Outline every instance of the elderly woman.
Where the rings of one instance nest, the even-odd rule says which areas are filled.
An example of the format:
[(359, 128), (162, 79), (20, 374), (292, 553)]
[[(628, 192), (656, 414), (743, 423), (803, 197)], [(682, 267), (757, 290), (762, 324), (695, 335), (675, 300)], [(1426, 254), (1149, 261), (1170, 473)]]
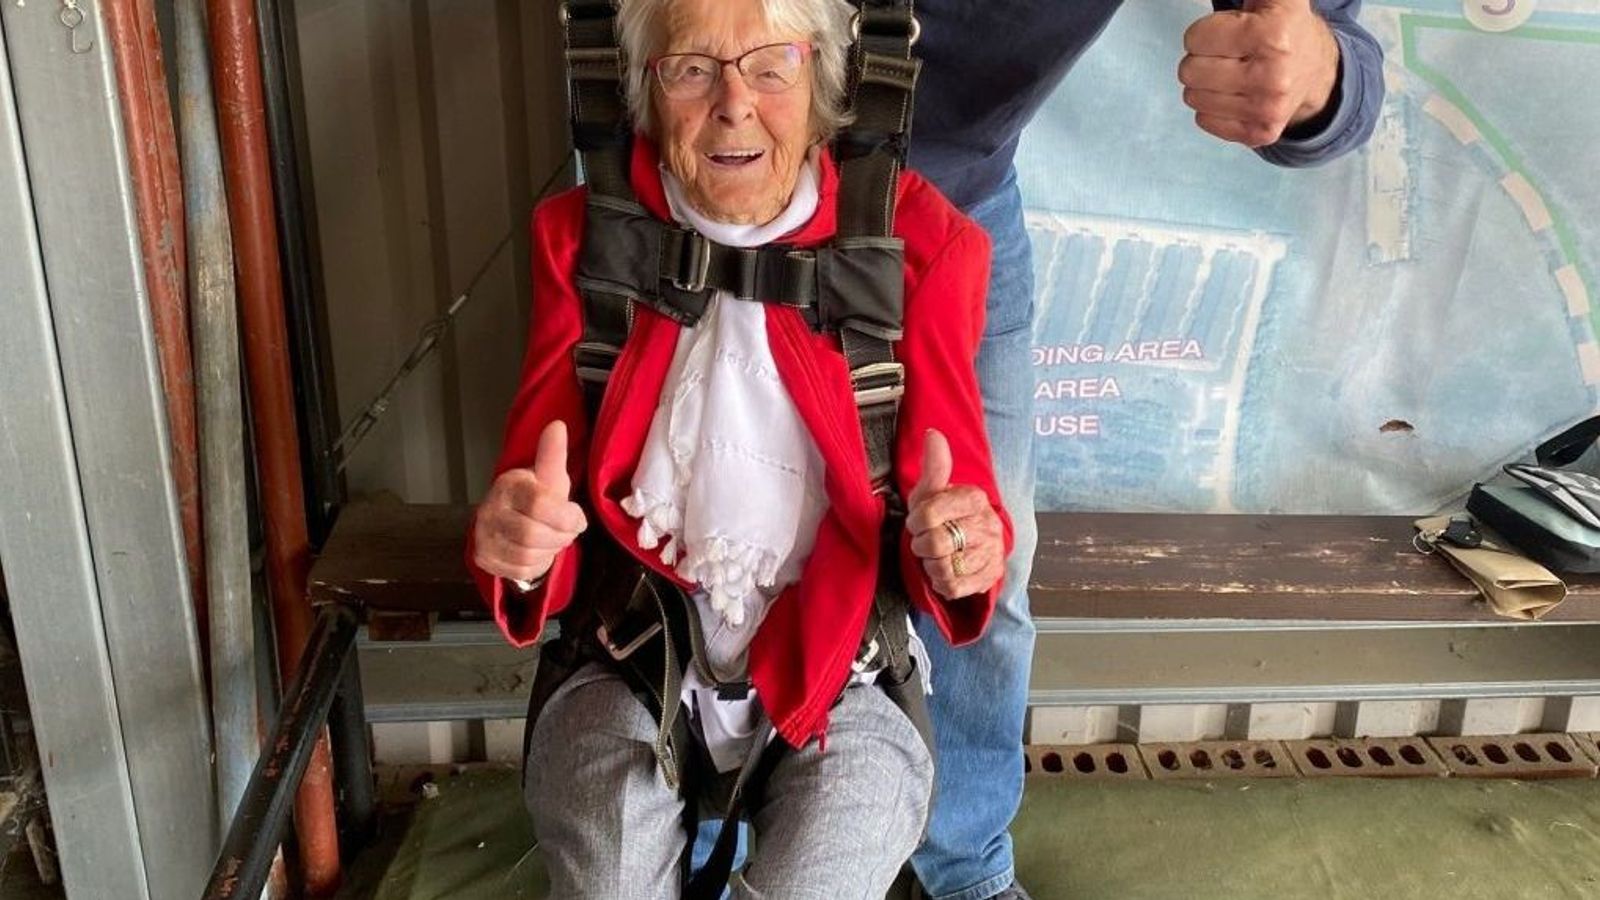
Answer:
[[(680, 589), (698, 638), (678, 696), (665, 698), (716, 773), (736, 772), (774, 728), (780, 745), (747, 807), (756, 847), (734, 888), (743, 896), (881, 897), (923, 833), (934, 763), (908, 716), (854, 663), (882, 566), (897, 566), (912, 603), (958, 645), (978, 638), (991, 613), (1011, 536), (992, 475), (972, 361), (981, 333), (989, 250), (984, 234), (913, 173), (900, 176), (894, 222), (905, 256), (903, 335), (894, 348), (906, 371), (890, 475), (908, 510), (897, 551), (880, 552), (887, 501), (871, 482), (849, 373), (838, 335), (812, 330), (796, 309), (717, 293), (691, 328), (640, 304), (596, 418), (590, 422), (574, 361), (586, 315), (575, 276), (584, 237), (585, 191), (581, 188), (544, 202), (533, 217), (534, 292), (531, 339), (494, 484), (479, 507), (469, 539), (469, 561), (498, 624), (519, 647), (539, 640), (545, 621), (573, 605), (581, 567), (598, 565), (593, 542), (598, 535), (625, 563)], [(726, 246), (812, 248), (833, 238), (838, 177), (826, 144), (840, 126), (851, 7), (842, 0), (625, 0), (619, 13), (633, 123), (631, 185), (645, 210)], [(524, 791), (557, 897), (672, 897), (681, 891), (693, 804), (662, 770), (656, 717), (602, 653), (559, 684), (530, 724)]]

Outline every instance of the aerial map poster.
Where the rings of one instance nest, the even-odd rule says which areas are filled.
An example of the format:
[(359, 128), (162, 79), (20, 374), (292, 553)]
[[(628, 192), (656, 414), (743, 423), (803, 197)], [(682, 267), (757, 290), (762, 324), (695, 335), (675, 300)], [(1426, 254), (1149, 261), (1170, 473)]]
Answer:
[(1437, 509), (1596, 407), (1600, 368), (1594, 305), (1600, 294), (1600, 4), (1589, 0), (1365, 0), (1361, 20), (1385, 46), (1388, 96), (1376, 135), (1365, 150), (1317, 169), (1281, 170), (1197, 130), (1181, 101), (1175, 75), (1184, 29), (1212, 7), (1198, 0), (1128, 2), (1024, 136), (1017, 163), (1035, 257), (1034, 420), (1041, 510), (1408, 513)]

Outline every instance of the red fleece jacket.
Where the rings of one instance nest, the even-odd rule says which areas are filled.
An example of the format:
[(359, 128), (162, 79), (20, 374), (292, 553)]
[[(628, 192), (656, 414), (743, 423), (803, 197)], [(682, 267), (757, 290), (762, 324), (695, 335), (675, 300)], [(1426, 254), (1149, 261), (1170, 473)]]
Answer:
[[(778, 371), (825, 463), (828, 508), (800, 580), (781, 592), (752, 642), (749, 654), (750, 677), (780, 735), (796, 748), (825, 733), (829, 708), (846, 681), (871, 604), (878, 570), (884, 503), (870, 488), (865, 450), (845, 361), (836, 336), (812, 332), (795, 309), (767, 305), (767, 333)], [(569, 473), (592, 514), (590, 527), (603, 527), (641, 562), (684, 585), (656, 554), (636, 544), (638, 522), (622, 510), (678, 338), (680, 325), (642, 306), (610, 380), (597, 421), (588, 421), (572, 355), (582, 332), (583, 307), (574, 282), (585, 217), (585, 190), (578, 187), (539, 204), (532, 221), (533, 291), (532, 327), (520, 385), (509, 415), (496, 473), (533, 464), (539, 434), (558, 417), (569, 429)], [(894, 478), (904, 496), (919, 478), (924, 432), (933, 427), (947, 435), (955, 461), (951, 484), (975, 485), (985, 491), (1002, 521), (1007, 553), (1012, 543), (1011, 525), (999, 501), (973, 364), (983, 329), (989, 258), (988, 237), (921, 177), (909, 172), (900, 176), (894, 233), (904, 241), (906, 269), (904, 336), (895, 350), (907, 373), (894, 450)], [(537, 641), (545, 622), (571, 602), (581, 561), (577, 546), (560, 553), (542, 586), (525, 596), (474, 566), (469, 535), (468, 563), (495, 618), (511, 642), (521, 647)], [(999, 590), (949, 601), (933, 593), (903, 534), (898, 558), (913, 602), (957, 645), (975, 640), (987, 625)], [(824, 153), (818, 211), (784, 242), (803, 247), (826, 244), (836, 232), (837, 171)], [(654, 146), (636, 139), (630, 176), (639, 200), (653, 215), (670, 222)]]

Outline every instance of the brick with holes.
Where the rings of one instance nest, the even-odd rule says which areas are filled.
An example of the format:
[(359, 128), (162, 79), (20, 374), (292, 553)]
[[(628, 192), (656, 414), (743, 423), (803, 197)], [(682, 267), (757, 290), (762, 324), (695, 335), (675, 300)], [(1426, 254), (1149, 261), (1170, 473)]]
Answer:
[(1030, 745), (1025, 748), (1025, 765), (1028, 775), (1080, 779), (1147, 780), (1149, 776), (1136, 748), (1130, 744), (1090, 744), (1086, 745)]
[(1410, 777), (1446, 777), (1450, 771), (1422, 737), (1400, 737), (1396, 738), (1348, 738), (1314, 739), (1286, 742), (1285, 747), (1300, 775), (1307, 777), (1358, 777), (1381, 778)]
[(1279, 741), (1207, 741), (1201, 742), (1139, 744), (1139, 751), (1154, 780), (1175, 779), (1258, 778), (1292, 777), (1296, 774), (1293, 764)]
[(1496, 777), (1521, 779), (1590, 778), (1597, 776), (1597, 763), (1584, 753), (1569, 734), (1548, 733), (1502, 736), (1434, 737), (1427, 739), (1455, 777)]

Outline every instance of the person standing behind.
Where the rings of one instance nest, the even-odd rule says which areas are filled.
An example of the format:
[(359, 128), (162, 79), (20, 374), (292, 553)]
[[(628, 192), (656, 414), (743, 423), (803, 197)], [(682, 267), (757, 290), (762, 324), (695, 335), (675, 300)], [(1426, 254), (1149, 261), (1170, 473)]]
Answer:
[[(930, 697), (939, 762), (937, 800), (926, 839), (914, 859), (918, 879), (933, 900), (980, 900), (1028, 897), (1015, 876), (1009, 825), (1020, 803), (1023, 782), (1022, 735), (1034, 640), (1026, 590), (1037, 536), (1033, 516), (1030, 343), (1033, 308), (1032, 260), (1013, 163), (1021, 131), (1122, 5), (1118, 0), (916, 0), (922, 36), (914, 51), (923, 59), (909, 162), (991, 235), (993, 252), (985, 328), (977, 364), (989, 438), (1005, 507), (1014, 519), (1015, 543), (995, 617), (986, 635), (975, 645), (953, 650), (925, 617), (917, 623), (941, 685)], [(1356, 21), (1361, 0), (1213, 0), (1215, 12), (1196, 21), (1184, 36), (1185, 54), (1177, 70), (1180, 91), (1150, 102), (1182, 102), (1193, 110), (1196, 126), (1219, 139), (1246, 145), (1272, 164), (1301, 168), (1331, 160), (1364, 144), (1375, 127), (1384, 94), (1381, 47)]]

